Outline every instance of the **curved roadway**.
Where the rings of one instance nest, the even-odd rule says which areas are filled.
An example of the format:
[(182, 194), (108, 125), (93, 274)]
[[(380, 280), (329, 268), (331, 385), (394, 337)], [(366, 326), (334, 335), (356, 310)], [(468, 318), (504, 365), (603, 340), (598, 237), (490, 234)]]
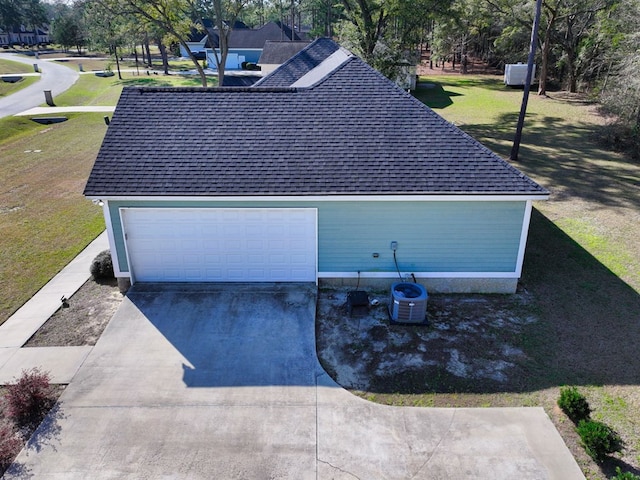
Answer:
[(9, 53), (0, 53), (0, 59), (4, 59), (31, 65), (37, 64), (41, 74), (40, 80), (31, 85), (20, 90), (6, 97), (0, 99), (0, 118), (16, 114), (29, 109), (39, 106), (45, 102), (44, 91), (51, 90), (54, 97), (70, 88), (79, 79), (79, 74), (68, 67), (47, 61), (39, 60), (34, 57), (27, 57), (20, 55)]

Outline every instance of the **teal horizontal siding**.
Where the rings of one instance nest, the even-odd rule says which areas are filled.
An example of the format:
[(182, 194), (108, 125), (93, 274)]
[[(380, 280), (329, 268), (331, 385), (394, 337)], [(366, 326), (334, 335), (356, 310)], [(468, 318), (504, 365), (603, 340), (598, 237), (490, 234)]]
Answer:
[[(353, 204), (327, 203), (319, 213), (320, 232), (319, 239), (319, 271), (394, 271), (393, 253), (390, 247), (391, 241), (398, 241), (397, 259), (401, 271), (430, 272), (515, 272), (525, 206), (525, 202), (362, 202)], [(378, 253), (380, 257), (374, 258), (373, 253)]]
[(526, 205), (526, 201), (497, 201), (363, 202), (256, 202), (110, 201), (109, 205), (120, 270), (128, 272), (119, 212), (120, 207), (192, 207), (297, 207), (318, 208), (318, 272), (396, 272), (390, 245), (392, 241), (398, 242), (397, 259), (401, 271), (426, 272), (514, 272), (516, 268), (522, 226)]

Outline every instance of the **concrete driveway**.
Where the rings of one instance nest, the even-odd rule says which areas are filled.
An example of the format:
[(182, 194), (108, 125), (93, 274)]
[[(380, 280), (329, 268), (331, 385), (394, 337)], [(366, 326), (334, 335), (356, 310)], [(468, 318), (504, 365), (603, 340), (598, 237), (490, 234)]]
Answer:
[(63, 394), (60, 408), (50, 416), (8, 472), (5, 478), (72, 479), (215, 479), (476, 479), (480, 478), (557, 479), (584, 478), (561, 438), (542, 409), (431, 409), (387, 407), (360, 400), (337, 386), (322, 370), (315, 355), (314, 324), (316, 291), (313, 285), (139, 285), (134, 286), (79, 372)]

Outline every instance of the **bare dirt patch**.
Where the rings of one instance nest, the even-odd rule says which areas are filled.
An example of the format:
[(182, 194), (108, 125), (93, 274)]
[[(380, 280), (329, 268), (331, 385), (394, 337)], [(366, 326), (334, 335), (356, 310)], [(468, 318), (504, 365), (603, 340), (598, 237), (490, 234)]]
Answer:
[[(318, 356), (324, 368), (341, 385), (362, 398), (380, 403), (399, 406), (438, 407), (544, 407), (587, 479), (605, 479), (615, 475), (615, 467), (640, 475), (640, 424), (637, 416), (640, 400), (636, 384), (629, 381), (629, 375), (635, 375), (637, 363), (628, 361), (626, 349), (634, 349), (621, 337), (636, 334), (636, 324), (617, 320), (618, 316), (589, 288), (590, 297), (567, 286), (558, 271), (552, 283), (548, 277), (543, 287), (530, 278), (531, 291), (521, 286), (514, 295), (442, 294), (429, 295), (427, 311), (428, 325), (391, 325), (388, 310), (390, 292), (367, 290), (370, 299), (380, 302), (363, 313), (350, 315), (346, 305), (348, 288), (320, 290), (318, 297), (316, 332)], [(574, 425), (556, 405), (560, 386), (577, 384), (588, 399), (593, 410), (592, 417), (608, 424), (622, 436), (625, 447), (623, 452), (609, 458), (602, 464), (596, 464), (584, 451)], [(638, 296), (627, 289), (623, 295), (615, 290), (624, 287), (612, 281), (610, 273), (593, 264), (587, 264), (598, 272), (590, 271), (590, 281), (608, 285), (606, 293), (624, 304), (628, 301), (635, 305)], [(559, 307), (567, 303), (577, 308), (581, 314), (574, 315)], [(561, 261), (551, 270), (571, 270)], [(605, 323), (603, 307), (613, 314)], [(600, 283), (599, 274), (609, 281)], [(554, 236), (546, 235), (547, 243)]]
[(395, 325), (390, 323), (388, 311), (388, 292), (368, 292), (370, 300), (377, 300), (378, 305), (370, 307), (367, 313), (349, 315), (345, 306), (348, 289), (322, 290), (318, 298), (318, 318), (317, 331), (318, 353), (325, 367), (344, 388), (388, 394), (399, 392), (414, 394), (434, 392), (491, 392), (518, 391), (525, 381), (531, 383), (531, 373), (541, 368), (536, 358), (525, 353), (534, 339), (532, 325), (539, 322), (527, 292), (523, 291), (515, 295), (432, 295), (428, 300), (428, 325)]
[(61, 307), (29, 340), (24, 347), (78, 346), (95, 345), (107, 324), (121, 303), (123, 298), (115, 280), (97, 282), (91, 278), (67, 301), (68, 307)]

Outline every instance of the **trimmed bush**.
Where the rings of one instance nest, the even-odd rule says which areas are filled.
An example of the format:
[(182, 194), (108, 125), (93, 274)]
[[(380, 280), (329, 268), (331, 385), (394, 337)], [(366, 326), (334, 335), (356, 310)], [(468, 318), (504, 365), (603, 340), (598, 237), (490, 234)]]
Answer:
[(583, 420), (589, 419), (591, 411), (590, 407), (585, 397), (578, 391), (576, 387), (564, 387), (560, 389), (560, 395), (558, 401), (557, 400), (558, 405), (571, 420), (576, 424)]
[(634, 474), (630, 472), (622, 472), (620, 468), (621, 467), (616, 467), (616, 475), (612, 477), (611, 476), (611, 480), (640, 480), (640, 476)]
[(21, 377), (13, 384), (7, 385), (7, 392), (5, 396), (5, 400), (7, 405), (7, 417), (13, 421), (17, 428), (35, 428), (43, 419), (55, 403), (55, 396), (54, 391), (49, 382), (50, 378), (48, 373), (41, 372), (37, 367), (30, 370), (24, 370)]
[(587, 454), (597, 462), (602, 462), (608, 455), (622, 450), (622, 443), (618, 434), (605, 424), (601, 422), (589, 420), (581, 420), (578, 425), (577, 430)]
[(10, 465), (23, 447), (23, 443), (22, 439), (19, 435), (14, 426), (6, 422), (2, 421), (0, 424), (0, 476), (4, 470)]
[(114, 279), (114, 272), (112, 260), (110, 250), (104, 250), (97, 255), (92, 262), (90, 268), (90, 272), (95, 280), (108, 279)]

